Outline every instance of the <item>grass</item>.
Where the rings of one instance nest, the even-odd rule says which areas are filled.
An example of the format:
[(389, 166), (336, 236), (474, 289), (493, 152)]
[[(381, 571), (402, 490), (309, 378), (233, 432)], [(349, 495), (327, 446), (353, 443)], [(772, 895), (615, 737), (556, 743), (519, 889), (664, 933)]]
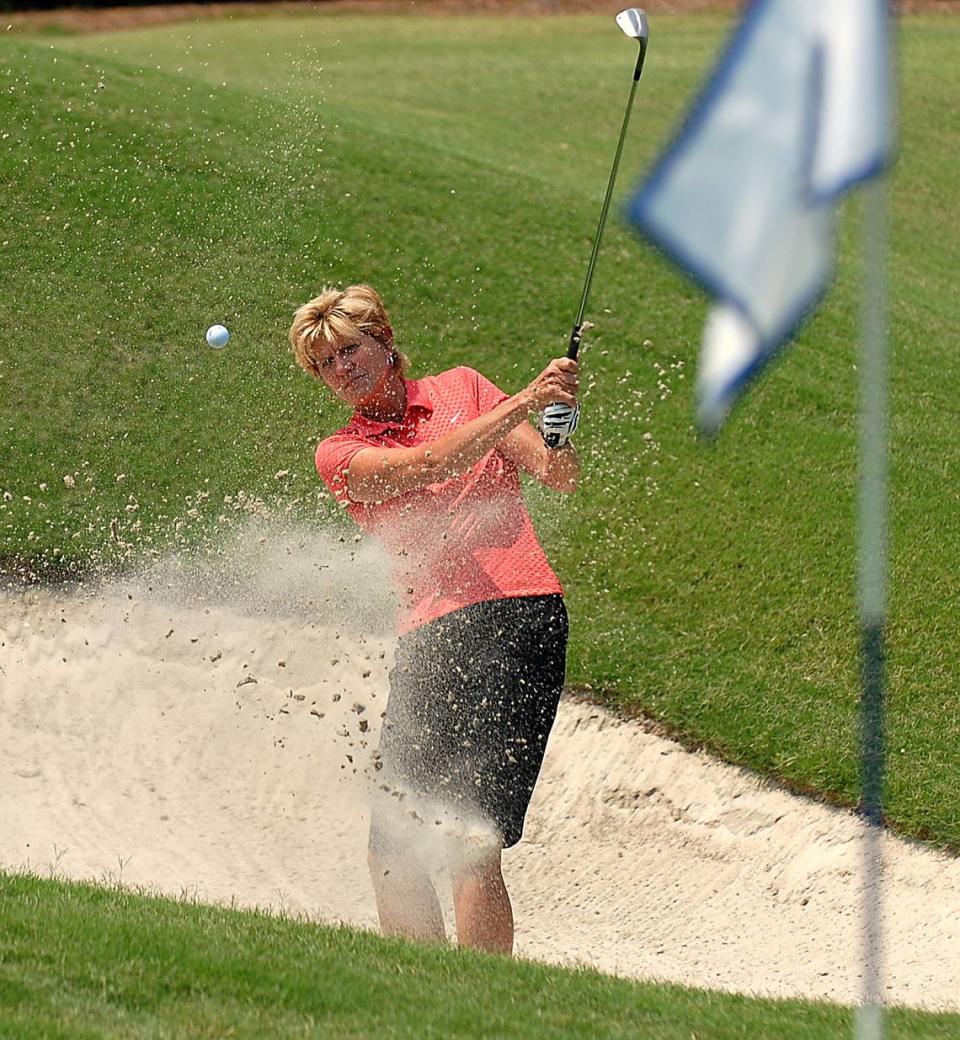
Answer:
[[(313, 523), (331, 519), (311, 464), (313, 443), (344, 416), (292, 363), (284, 338), (292, 309), (323, 283), (365, 279), (380, 287), (417, 373), (468, 362), (515, 390), (566, 344), (633, 62), (604, 18), (403, 17), (367, 16), (320, 16), (197, 22), (104, 36), (0, 37), (0, 184), (17, 203), (0, 212), (1, 317), (0, 420), (4, 434), (0, 552), (42, 564), (111, 566), (175, 544), (215, 539), (219, 517), (258, 497)], [(652, 250), (612, 221), (590, 305), (597, 327), (585, 363), (582, 489), (572, 502), (529, 491), (540, 529), (567, 589), (574, 621), (569, 676), (624, 711), (641, 711), (724, 756), (836, 801), (856, 802), (857, 652), (854, 588), (859, 241), (856, 202), (846, 206), (837, 283), (819, 314), (709, 448), (692, 431), (691, 377), (707, 302)], [(959, 460), (952, 418), (960, 387), (960, 363), (949, 349), (956, 323), (957, 239), (945, 231), (958, 204), (956, 122), (946, 118), (960, 84), (954, 53), (960, 21), (926, 16), (903, 21), (899, 163), (894, 178), (891, 254), (892, 422), (889, 819), (901, 832), (960, 847), (957, 592), (949, 576), (960, 564), (952, 474)], [(658, 21), (622, 167), (622, 193), (662, 146), (721, 43), (725, 23), (713, 17), (661, 17)], [(206, 350), (202, 330), (220, 320), (234, 333), (227, 351)]]
[[(0, 1037), (33, 1038), (156, 1038), (245, 1037), (404, 1038), (479, 1038), (682, 1040), (818, 1040), (850, 1034), (852, 1012), (825, 1004), (767, 1000), (629, 982), (585, 970), (573, 971), (527, 962), (506, 962), (494, 956), (381, 939), (366, 933), (306, 924), (251, 911), (228, 910), (142, 896), (117, 890), (0, 873)], [(960, 1016), (892, 1010), (887, 1036), (923, 1040), (958, 1036)]]
[[(391, 18), (320, 14), (314, 17), (196, 22), (106, 36), (0, 35), (0, 181), (9, 204), (0, 209), (0, 428), (0, 558), (26, 560), (37, 569), (122, 566), (172, 547), (213, 544), (222, 525), (259, 498), (310, 523), (336, 523), (311, 467), (312, 445), (344, 416), (291, 362), (284, 339), (291, 310), (322, 283), (366, 279), (381, 287), (417, 373), (466, 362), (516, 389), (566, 344), (632, 65), (604, 18)], [(651, 714), (692, 741), (827, 798), (855, 802), (856, 664), (854, 557), (858, 206), (848, 205), (837, 282), (823, 309), (710, 448), (692, 433), (690, 379), (707, 302), (657, 255), (612, 221), (595, 284), (582, 437), (585, 485), (571, 503), (529, 489), (540, 529), (567, 588), (574, 622), (569, 675), (621, 709)], [(487, 1037), (812, 1038), (848, 1035), (852, 1013), (830, 1005), (759, 1000), (650, 985), (378, 939), (370, 935), (37, 878), (0, 875), (0, 1037)], [(957, 598), (950, 576), (958, 567), (953, 419), (960, 365), (949, 349), (956, 323), (955, 167), (958, 21), (917, 16), (902, 24), (901, 160), (895, 174), (891, 264), (893, 368), (889, 818), (901, 831), (960, 847)], [(726, 24), (712, 17), (659, 17), (623, 165), (622, 192), (656, 154), (717, 50)], [(890, 1037), (956, 1037), (960, 1018), (892, 1011)], [(227, 351), (207, 351), (201, 337), (210, 322), (225, 321), (234, 335)]]

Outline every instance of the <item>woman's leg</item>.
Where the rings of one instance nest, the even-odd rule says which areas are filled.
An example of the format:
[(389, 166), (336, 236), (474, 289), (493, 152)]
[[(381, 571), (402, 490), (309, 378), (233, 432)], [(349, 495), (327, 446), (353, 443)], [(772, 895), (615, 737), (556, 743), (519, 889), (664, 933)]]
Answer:
[(368, 863), (375, 894), (381, 933), (386, 936), (399, 936), (411, 939), (443, 941), (446, 937), (442, 914), (429, 873), (414, 857), (380, 853), (372, 845), (368, 854)]
[(497, 849), (479, 861), (475, 860), (455, 873), (453, 880), (453, 895), (459, 945), (510, 955), (513, 949), (514, 925), (512, 906), (502, 875), (501, 850)]

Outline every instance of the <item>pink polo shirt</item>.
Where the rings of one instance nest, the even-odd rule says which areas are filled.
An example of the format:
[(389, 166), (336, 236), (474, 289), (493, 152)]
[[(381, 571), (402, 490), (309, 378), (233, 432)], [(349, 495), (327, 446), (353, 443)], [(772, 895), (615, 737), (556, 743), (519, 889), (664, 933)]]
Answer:
[(524, 503), (517, 466), (497, 449), (490, 452), (465, 474), (375, 504), (351, 502), (347, 492), (347, 470), (356, 453), (366, 447), (406, 447), (433, 442), (449, 431), (489, 411), (508, 396), (474, 369), (461, 367), (419, 380), (406, 381), (407, 403), (402, 423), (376, 422), (355, 413), (349, 423), (319, 444), (315, 455), (318, 472), (335, 497), (363, 529), (379, 539), (390, 554), (400, 598), (398, 629), (402, 634), (452, 611), (480, 601), (563, 592), (537, 538)]

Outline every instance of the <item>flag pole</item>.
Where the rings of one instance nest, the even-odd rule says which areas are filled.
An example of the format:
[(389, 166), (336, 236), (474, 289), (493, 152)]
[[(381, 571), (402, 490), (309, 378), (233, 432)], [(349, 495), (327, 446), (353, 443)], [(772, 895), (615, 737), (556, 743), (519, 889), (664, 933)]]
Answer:
[(864, 186), (863, 230), (864, 242), (864, 280), (861, 351), (860, 406), (859, 558), (858, 594), (861, 631), (861, 809), (865, 823), (863, 849), (864, 865), (863, 940), (864, 951), (863, 1000), (857, 1019), (857, 1040), (882, 1040), (885, 1030), (882, 992), (883, 944), (882, 911), (883, 794), (885, 765), (885, 643), (887, 564), (887, 400), (886, 264), (888, 207), (886, 174)]

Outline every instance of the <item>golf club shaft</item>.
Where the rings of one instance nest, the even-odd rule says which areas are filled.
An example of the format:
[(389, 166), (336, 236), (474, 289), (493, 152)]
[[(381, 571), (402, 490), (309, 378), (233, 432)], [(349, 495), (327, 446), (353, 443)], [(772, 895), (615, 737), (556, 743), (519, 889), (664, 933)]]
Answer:
[(606, 221), (637, 86), (641, 76), (646, 50), (646, 40), (641, 39), (639, 52), (616, 151), (609, 179), (588, 267), (578, 314), (571, 335), (567, 356), (572, 359), (576, 359), (579, 352), (582, 333), (582, 326), (601, 240)]

